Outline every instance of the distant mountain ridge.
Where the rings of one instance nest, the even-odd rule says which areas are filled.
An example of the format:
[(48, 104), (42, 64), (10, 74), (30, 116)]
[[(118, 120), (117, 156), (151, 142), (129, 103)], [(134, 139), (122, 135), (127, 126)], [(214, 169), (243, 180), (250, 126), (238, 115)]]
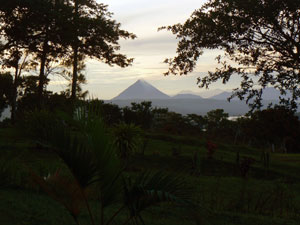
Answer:
[[(205, 98), (201, 97), (201, 91), (199, 94), (194, 92), (188, 91), (184, 91), (180, 92), (176, 95), (171, 97), (156, 88), (144, 80), (138, 80), (133, 84), (126, 89), (117, 96), (111, 100), (105, 102), (110, 102), (118, 105), (121, 107), (130, 106), (131, 102), (140, 102), (144, 100), (152, 101), (152, 106), (157, 107), (167, 108), (171, 111), (183, 114), (187, 114), (194, 113), (204, 115), (209, 111), (216, 109), (221, 108), (231, 116), (243, 115), (249, 111), (250, 109), (244, 101), (240, 101), (236, 98), (229, 102), (228, 103), (227, 98), (231, 96), (231, 92), (227, 91), (223, 91), (223, 93), (220, 89), (214, 90), (210, 90), (210, 96), (213, 97)], [(263, 104), (266, 108), (271, 102), (274, 104), (278, 104), (278, 97), (280, 96), (280, 92), (274, 88), (265, 88), (263, 98)], [(211, 93), (218, 93), (212, 96)]]
[(214, 92), (219, 94), (223, 91), (218, 89), (216, 90), (209, 90), (203, 93), (199, 92), (199, 93), (187, 90), (179, 92), (179, 93), (171, 97), (158, 89), (146, 81), (142, 79), (138, 79), (135, 83), (131, 85), (111, 100), (117, 100), (142, 99), (146, 100), (153, 99), (199, 99), (214, 96)]
[[(218, 100), (226, 100), (232, 95), (232, 91), (223, 91), (219, 89), (213, 90), (209, 90), (206, 92), (199, 93), (187, 90), (179, 92), (179, 93), (171, 97), (159, 90), (155, 87), (143, 79), (139, 79), (135, 83), (131, 85), (112, 100), (132, 100), (136, 99), (136, 100), (140, 99), (144, 100), (157, 99), (202, 99), (202, 98)], [(272, 87), (266, 87), (263, 92), (262, 99), (268, 101), (278, 100), (281, 95), (279, 90)], [(287, 92), (287, 95), (283, 96), (285, 98), (291, 98), (291, 94)], [(236, 97), (231, 100), (235, 100), (239, 101), (240, 100)]]
[(202, 90), (204, 89), (198, 89), (201, 91), (197, 92), (196, 92), (188, 90), (184, 90), (179, 92), (178, 94), (190, 94), (202, 97), (203, 98), (211, 98), (211, 97), (219, 94), (223, 92), (224, 92), (224, 90), (218, 89), (208, 89)]
[[(280, 91), (272, 87), (268, 87), (263, 90), (262, 99), (267, 101), (274, 100), (278, 100), (280, 96), (286, 98), (290, 98), (293, 96), (289, 93), (288, 93), (285, 95), (284, 96), (280, 94)], [(211, 99), (222, 100), (227, 100), (232, 94), (232, 92), (225, 91), (221, 93), (211, 97)], [(240, 100), (236, 97), (231, 100)]]
[(172, 99), (202, 99), (202, 97), (198, 95), (192, 94), (178, 94), (174, 96), (173, 95)]
[[(211, 99), (222, 100), (227, 100), (232, 94), (232, 92), (225, 91), (221, 93), (213, 96), (212, 95)], [(235, 96), (234, 100), (237, 99)]]

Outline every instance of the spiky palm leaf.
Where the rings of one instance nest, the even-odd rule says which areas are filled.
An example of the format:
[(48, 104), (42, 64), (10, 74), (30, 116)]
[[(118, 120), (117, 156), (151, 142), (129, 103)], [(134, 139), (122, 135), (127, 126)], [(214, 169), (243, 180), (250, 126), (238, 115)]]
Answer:
[(95, 182), (97, 171), (97, 166), (93, 156), (87, 148), (85, 144), (81, 142), (82, 137), (76, 133), (73, 133), (67, 128), (62, 125), (55, 125), (50, 129), (48, 129), (47, 134), (47, 139), (40, 141), (51, 149), (60, 157), (70, 170), (80, 185), (84, 188), (89, 185)]
[(86, 190), (82, 190), (79, 184), (71, 177), (62, 176), (57, 172), (45, 178), (43, 178), (38, 175), (31, 170), (30, 169), (33, 180), (51, 197), (55, 200), (63, 205), (75, 219), (77, 218), (85, 204), (84, 197)]
[[(71, 129), (65, 121), (57, 120), (51, 126), (47, 126), (47, 130), (43, 132), (44, 138), (42, 142), (55, 151), (67, 166), (72, 173), (74, 182), (65, 181), (59, 178), (49, 186), (49, 183), (40, 178), (36, 178), (37, 182), (55, 199), (61, 203), (71, 212), (73, 216), (80, 212), (80, 206), (82, 201), (76, 202), (73, 198), (79, 190), (90, 212), (87, 200), (84, 193), (90, 185), (97, 186), (102, 210), (107, 206), (114, 202), (119, 195), (124, 194), (124, 203), (130, 212), (129, 220), (137, 221), (138, 219), (142, 221), (140, 213), (144, 210), (153, 205), (162, 202), (173, 202), (183, 204), (188, 204), (191, 192), (186, 186), (184, 181), (179, 177), (169, 176), (162, 173), (143, 173), (133, 182), (127, 179), (123, 179), (123, 184), (121, 178), (122, 170), (111, 138), (100, 119), (84, 111), (84, 113), (77, 117), (76, 125), (76, 129)], [(91, 221), (94, 225), (92, 213), (90, 213)], [(114, 218), (114, 216), (106, 222), (109, 224)], [(102, 216), (101, 224), (105, 223)], [(115, 216), (120, 212), (118, 210)]]
[(100, 119), (96, 120), (92, 119), (94, 120), (89, 120), (86, 124), (86, 128), (87, 132), (85, 134), (86, 140), (86, 144), (93, 153), (96, 160), (97, 170), (97, 183), (100, 190), (102, 205), (104, 207), (111, 203), (115, 197), (119, 195), (121, 190), (120, 181), (122, 170), (120, 162), (117, 156), (116, 150), (113, 144), (112, 138), (108, 132), (105, 128), (103, 123)]
[[(69, 121), (60, 121), (54, 122), (51, 126), (47, 126), (45, 133), (44, 138), (41, 142), (54, 150), (67, 166), (82, 189), (96, 183), (101, 193), (100, 194), (103, 206), (110, 204), (115, 199), (116, 193), (120, 193), (120, 185), (117, 184), (121, 173), (121, 167), (113, 145), (112, 139), (106, 129), (101, 119), (96, 117), (92, 111), (81, 110), (77, 115), (76, 120), (74, 120), (71, 127), (69, 125)], [(71, 128), (75, 126), (75, 130)]]
[(114, 138), (114, 143), (118, 150), (118, 152), (121, 158), (126, 159), (137, 149), (140, 142), (141, 135), (142, 133), (141, 129), (137, 126), (133, 124), (119, 123), (121, 124), (116, 125), (113, 130)]
[(186, 205), (192, 205), (191, 201), (192, 195), (191, 197), (192, 192), (191, 188), (188, 187), (182, 177), (178, 176), (173, 176), (160, 172), (153, 173), (145, 172), (138, 176), (133, 183), (130, 179), (124, 179), (124, 201), (129, 210), (130, 214), (132, 218), (139, 218), (141, 221), (140, 213), (144, 210), (156, 204), (163, 202), (171, 202)]
[(115, 147), (113, 144), (113, 139), (110, 132), (106, 128), (101, 118), (99, 118), (99, 110), (101, 109), (96, 106), (88, 107), (84, 109), (77, 112), (77, 122), (84, 140), (83, 141), (84, 145), (88, 148), (94, 158), (97, 168), (97, 174), (96, 179), (97, 185), (101, 193), (100, 194), (101, 200), (104, 207), (111, 203), (120, 192), (120, 177), (122, 170), (120, 162), (117, 156)]

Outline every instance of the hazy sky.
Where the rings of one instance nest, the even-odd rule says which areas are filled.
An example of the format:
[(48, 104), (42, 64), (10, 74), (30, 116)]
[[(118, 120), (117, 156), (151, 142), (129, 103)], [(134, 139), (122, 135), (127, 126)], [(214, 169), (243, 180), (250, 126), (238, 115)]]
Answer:
[[(129, 57), (135, 58), (133, 65), (127, 68), (110, 67), (101, 62), (88, 60), (87, 64), (86, 75), (88, 83), (84, 88), (89, 90), (90, 97), (97, 97), (101, 99), (110, 99), (114, 97), (138, 79), (144, 79), (165, 93), (170, 95), (175, 94), (183, 90), (187, 90), (199, 92), (202, 91), (196, 86), (197, 76), (205, 74), (209, 70), (213, 70), (216, 66), (215, 58), (219, 53), (215, 51), (206, 51), (199, 61), (195, 72), (186, 76), (163, 76), (163, 72), (167, 71), (167, 65), (161, 62), (166, 58), (175, 56), (176, 48), (176, 40), (170, 32), (166, 31), (157, 31), (158, 28), (165, 25), (171, 25), (176, 23), (183, 22), (190, 16), (192, 12), (203, 4), (205, 0), (143, 0), (101, 0), (100, 2), (107, 4), (110, 12), (114, 13), (113, 18), (122, 24), (121, 28), (131, 32), (137, 35), (137, 39), (133, 40), (121, 40), (121, 52), (126, 54)], [(65, 87), (60, 82), (53, 81), (50, 89), (57, 90)], [(211, 88), (219, 88), (226, 89), (220, 83)]]

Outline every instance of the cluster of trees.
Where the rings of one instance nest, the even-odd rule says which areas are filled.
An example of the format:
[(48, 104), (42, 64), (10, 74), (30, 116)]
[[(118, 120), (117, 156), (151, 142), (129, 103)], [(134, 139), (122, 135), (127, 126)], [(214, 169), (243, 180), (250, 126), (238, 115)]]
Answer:
[[(10, 1), (1, 1), (0, 8), (0, 63), (2, 68), (11, 74), (3, 73), (0, 75), (1, 85), (5, 85), (4, 81), (10, 85), (5, 90), (1, 91), (0, 95), (2, 107), (7, 104), (11, 105), (12, 111), (12, 119), (14, 119), (17, 102), (21, 95), (35, 94), (37, 102), (40, 106), (43, 104), (43, 96), (47, 94), (46, 87), (49, 81), (49, 74), (58, 74), (67, 79), (70, 83), (69, 88), (63, 93), (72, 99), (85, 94), (81, 92), (79, 84), (86, 82), (82, 72), (84, 68), (84, 61), (87, 57), (97, 59), (111, 65), (117, 65), (123, 67), (130, 65), (133, 59), (125, 57), (126, 55), (118, 53), (119, 48), (119, 38), (135, 38), (135, 35), (126, 31), (121, 29), (119, 23), (112, 19), (112, 14), (107, 10), (107, 6), (94, 0), (12, 0)], [(30, 76), (24, 77), (25, 73)]]
[(120, 123), (133, 124), (140, 127), (145, 130), (154, 132), (178, 135), (191, 135), (201, 137), (206, 137), (212, 140), (217, 140), (237, 144), (248, 144), (252, 146), (276, 149), (281, 151), (294, 152), (300, 152), (299, 133), (300, 135), (300, 123), (299, 119), (293, 111), (286, 107), (278, 106), (260, 111), (256, 111), (244, 117), (240, 117), (235, 120), (230, 119), (228, 114), (222, 109), (218, 109), (210, 111), (205, 116), (193, 114), (182, 115), (178, 113), (168, 111), (168, 109), (152, 107), (152, 103), (146, 101), (139, 103), (132, 103), (130, 107), (121, 108), (116, 105), (97, 100), (94, 100), (89, 103), (100, 108), (101, 116), (108, 125), (116, 125)]
[(132, 102), (130, 106), (126, 106), (122, 108), (117, 105), (109, 103), (105, 103), (99, 100), (92, 100), (87, 103), (89, 108), (98, 108), (101, 115), (106, 124), (112, 126), (120, 123), (133, 124), (140, 127), (145, 130), (153, 130), (177, 135), (194, 134), (199, 134), (206, 130), (211, 130), (218, 129), (218, 131), (224, 127), (228, 120), (228, 114), (220, 109), (214, 110), (210, 112), (205, 116), (194, 114), (182, 115), (178, 113), (171, 112), (166, 108), (161, 108), (153, 107), (151, 101), (144, 101), (140, 103)]
[(238, 128), (237, 136), (244, 142), (251, 143), (259, 147), (270, 147), (273, 152), (276, 149), (280, 149), (285, 152), (300, 152), (300, 144), (299, 140), (300, 128), (300, 122), (298, 117), (290, 110), (285, 107), (278, 107), (271, 108), (264, 110), (255, 112), (248, 117), (241, 118), (237, 120)]

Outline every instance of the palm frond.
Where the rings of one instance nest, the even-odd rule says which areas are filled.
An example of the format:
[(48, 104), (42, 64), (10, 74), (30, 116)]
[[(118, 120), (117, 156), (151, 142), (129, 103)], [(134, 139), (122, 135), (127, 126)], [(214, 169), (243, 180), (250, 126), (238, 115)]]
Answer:
[(33, 179), (42, 189), (44, 191), (51, 197), (55, 200), (63, 205), (69, 212), (74, 218), (77, 218), (85, 204), (83, 194), (86, 190), (82, 190), (79, 184), (75, 180), (70, 177), (61, 176), (58, 170), (56, 173), (43, 178), (38, 175), (31, 170), (30, 171), (31, 175)]
[(116, 126), (115, 126), (113, 130), (114, 138), (114, 143), (118, 151), (119, 156), (124, 159), (128, 158), (138, 147), (139, 143), (140, 145), (142, 131), (139, 127), (133, 124), (132, 124), (121, 123)]
[(46, 135), (47, 139), (41, 140), (42, 143), (48, 146), (49, 149), (51, 149), (60, 157), (70, 170), (80, 185), (84, 188), (94, 182), (96, 178), (95, 177), (97, 173), (97, 165), (95, 161), (94, 157), (84, 143), (83, 143), (81, 135), (73, 132), (67, 127), (62, 124), (54, 124), (52, 127), (47, 129), (47, 133)]
[(104, 207), (116, 200), (116, 198), (122, 190), (120, 185), (122, 169), (120, 161), (117, 156), (115, 147), (113, 144), (112, 138), (110, 134), (105, 127), (102, 120), (93, 118), (92, 120), (88, 120), (86, 124), (86, 132), (85, 134), (86, 140), (85, 144), (87, 145), (95, 159), (94, 159), (97, 170), (96, 182), (97, 182), (101, 195), (102, 206)]
[(191, 205), (192, 193), (192, 189), (188, 187), (182, 177), (178, 176), (173, 176), (160, 172), (153, 173), (145, 172), (135, 179), (134, 183), (129, 179), (124, 179), (124, 198), (125, 204), (128, 208), (131, 216), (138, 218), (141, 212), (149, 207), (162, 202), (170, 202), (185, 205)]
[[(67, 166), (82, 188), (85, 188), (96, 183), (101, 193), (100, 195), (104, 205), (110, 204), (117, 194), (121, 192), (119, 183), (121, 171), (121, 166), (114, 147), (112, 139), (104, 124), (100, 118), (92, 111), (81, 110), (72, 124), (70, 129), (70, 123), (62, 121), (62, 122), (53, 123), (50, 127), (48, 126), (43, 139), (42, 142), (54, 151), (63, 161)], [(71, 128), (75, 125), (75, 130)]]

